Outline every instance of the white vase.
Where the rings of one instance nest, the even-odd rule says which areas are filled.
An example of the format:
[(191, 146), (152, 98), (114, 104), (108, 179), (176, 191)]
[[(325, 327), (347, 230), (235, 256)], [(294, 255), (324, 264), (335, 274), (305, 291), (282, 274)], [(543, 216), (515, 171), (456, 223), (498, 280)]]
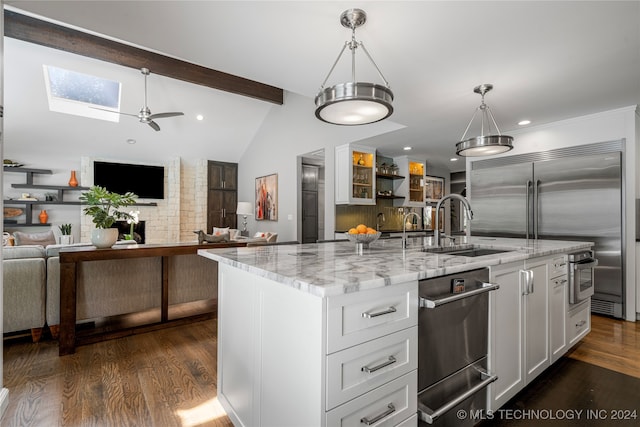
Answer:
[(59, 243), (63, 245), (69, 245), (73, 243), (73, 236), (71, 235), (61, 235), (59, 238)]
[(116, 242), (118, 237), (118, 228), (110, 228), (108, 229), (96, 229), (92, 230), (91, 237), (91, 243), (98, 248), (109, 248), (113, 246)]

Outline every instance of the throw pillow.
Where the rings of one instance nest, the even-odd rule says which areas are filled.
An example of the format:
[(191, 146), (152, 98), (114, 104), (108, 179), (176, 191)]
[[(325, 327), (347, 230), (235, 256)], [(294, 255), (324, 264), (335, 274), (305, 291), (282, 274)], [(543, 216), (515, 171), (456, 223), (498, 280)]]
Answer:
[(53, 231), (46, 232), (40, 233), (25, 233), (17, 231), (13, 233), (15, 241), (16, 246), (27, 245), (40, 245), (44, 246), (56, 244), (56, 240)]
[(211, 234), (216, 235), (229, 234), (229, 227), (223, 228), (213, 227), (213, 233)]

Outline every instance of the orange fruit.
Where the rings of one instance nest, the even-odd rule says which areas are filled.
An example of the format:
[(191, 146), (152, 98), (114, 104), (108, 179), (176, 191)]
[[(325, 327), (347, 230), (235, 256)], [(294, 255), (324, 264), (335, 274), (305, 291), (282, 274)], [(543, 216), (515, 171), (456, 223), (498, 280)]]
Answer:
[(356, 228), (352, 228), (348, 230), (348, 234), (358, 234), (358, 232)]
[(367, 226), (363, 224), (358, 224), (360, 225), (357, 225), (356, 229), (359, 234), (366, 234), (367, 230)]
[(376, 230), (371, 228), (367, 228), (367, 234), (376, 234), (377, 232)]

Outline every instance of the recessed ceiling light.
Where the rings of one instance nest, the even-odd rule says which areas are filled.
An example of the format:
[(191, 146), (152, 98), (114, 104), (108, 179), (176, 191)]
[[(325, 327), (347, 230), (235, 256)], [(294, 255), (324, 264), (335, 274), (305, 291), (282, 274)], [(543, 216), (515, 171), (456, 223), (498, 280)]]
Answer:
[(409, 146), (405, 146), (404, 148), (403, 146), (403, 150), (408, 151), (412, 149), (413, 148)]
[(132, 138), (128, 139), (125, 141), (129, 144), (135, 144), (137, 141), (134, 139), (130, 139)]
[(518, 121), (518, 125), (522, 126), (530, 124), (532, 122), (529, 120), (523, 120), (519, 122)]
[(458, 158), (450, 158), (450, 161), (453, 162), (458, 161)]
[(198, 114), (196, 117), (196, 118), (198, 121), (202, 121), (204, 118), (205, 117), (201, 114)]

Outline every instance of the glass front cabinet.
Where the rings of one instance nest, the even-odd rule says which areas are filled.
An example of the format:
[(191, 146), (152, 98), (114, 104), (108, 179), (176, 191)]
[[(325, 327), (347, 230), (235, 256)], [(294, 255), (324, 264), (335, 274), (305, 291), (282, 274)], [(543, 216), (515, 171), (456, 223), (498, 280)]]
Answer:
[(394, 200), (394, 206), (417, 207), (424, 207), (425, 203), (425, 161), (407, 156), (402, 156), (393, 159), (398, 168), (399, 174), (405, 177), (405, 179), (394, 182), (394, 193), (398, 196), (404, 196), (404, 199), (400, 199)]
[(376, 163), (376, 152), (374, 148), (352, 144), (346, 144), (335, 148), (335, 169), (336, 173), (335, 188), (335, 204), (375, 205), (376, 183), (375, 167)]

